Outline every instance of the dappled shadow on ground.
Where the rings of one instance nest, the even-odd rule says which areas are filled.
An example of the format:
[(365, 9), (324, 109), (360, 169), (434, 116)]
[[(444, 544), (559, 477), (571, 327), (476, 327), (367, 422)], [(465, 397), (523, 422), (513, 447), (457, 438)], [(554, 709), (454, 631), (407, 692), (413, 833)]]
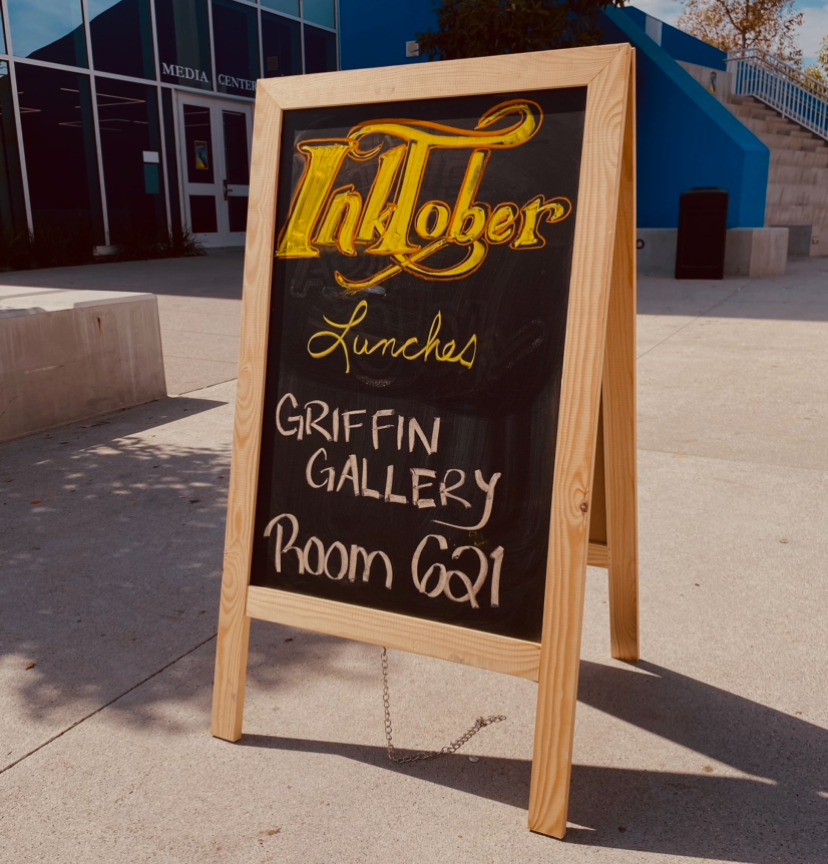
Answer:
[[(211, 639), (216, 633), (231, 447), (233, 405), (216, 399), (175, 397), (0, 445), (0, 767), (0, 771), (108, 703), (123, 724), (138, 728), (157, 723), (161, 706), (195, 700), (209, 705), (209, 672), (193, 686), (141, 687), (139, 699), (112, 701)], [(313, 661), (318, 671), (337, 653), (329, 638), (306, 633), (275, 666), (251, 651), (249, 679), (267, 688), (281, 684), (292, 665)], [(165, 729), (176, 731), (176, 721), (166, 718)]]
[[(76, 424), (3, 445), (0, 452), (0, 677), (6, 711), (12, 715), (9, 746), (0, 748), (0, 767), (55, 731), (105, 703), (215, 632), (229, 463), (232, 408), (221, 401), (181, 397)], [(199, 413), (218, 408), (227, 415), (225, 422), (207, 428)]]
[[(828, 852), (828, 732), (809, 723), (680, 674), (642, 661), (637, 672), (583, 661), (579, 701), (751, 776), (717, 776), (712, 765), (701, 775), (580, 765), (573, 766), (567, 842), (653, 853), (759, 864), (785, 861), (800, 864), (825, 864)], [(359, 762), (520, 808), (528, 807), (531, 762), (524, 760), (481, 756), (474, 765), (462, 753), (404, 767), (390, 762), (383, 747), (259, 735), (244, 735), (241, 746), (326, 754)]]

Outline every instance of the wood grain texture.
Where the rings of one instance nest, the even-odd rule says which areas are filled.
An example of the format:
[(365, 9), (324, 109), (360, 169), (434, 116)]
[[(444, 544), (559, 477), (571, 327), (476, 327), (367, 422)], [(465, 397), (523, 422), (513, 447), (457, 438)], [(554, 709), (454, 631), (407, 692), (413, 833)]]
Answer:
[(275, 226), (279, 144), (282, 112), (267, 92), (260, 87), (257, 93), (253, 139), (244, 276), (239, 368), (218, 631), (212, 714), (212, 735), (234, 742), (241, 737), (250, 623), (246, 612), (247, 590), (250, 575), (261, 436)]
[(611, 559), (610, 550), (608, 545), (590, 542), (588, 546), (587, 561), (588, 566), (609, 568)]
[(538, 695), (529, 813), (529, 829), (562, 839), (565, 834), (570, 782), (589, 527), (589, 515), (602, 379), (608, 302), (616, 225), (627, 96), (629, 89), (632, 47), (626, 44), (611, 46), (614, 50), (603, 70), (589, 83), (578, 207), (557, 440)]
[(617, 44), (515, 55), (506, 55), (422, 64), (307, 75), (263, 80), (258, 83), (284, 110), (329, 105), (369, 104), (376, 102), (514, 92), (546, 87), (555, 88), (587, 85), (611, 63), (618, 52)]
[(613, 553), (609, 568), (609, 601), (612, 656), (617, 659), (636, 662), (639, 658), (638, 544), (637, 533), (636, 324), (636, 229), (635, 104), (633, 67), (626, 122), (617, 228), (607, 326), (603, 389), (604, 447), (607, 511), (607, 541)]
[(262, 587), (252, 586), (248, 589), (247, 614), (251, 617), (410, 652), (516, 676), (536, 681), (538, 676), (539, 644), (385, 611)]

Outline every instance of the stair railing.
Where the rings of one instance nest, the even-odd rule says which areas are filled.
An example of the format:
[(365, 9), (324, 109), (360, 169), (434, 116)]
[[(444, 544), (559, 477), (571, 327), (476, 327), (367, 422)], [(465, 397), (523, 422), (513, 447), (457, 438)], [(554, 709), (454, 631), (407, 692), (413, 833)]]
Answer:
[(754, 97), (789, 119), (822, 138), (828, 141), (828, 86), (760, 48), (751, 48), (729, 51), (727, 65), (733, 81), (733, 95)]

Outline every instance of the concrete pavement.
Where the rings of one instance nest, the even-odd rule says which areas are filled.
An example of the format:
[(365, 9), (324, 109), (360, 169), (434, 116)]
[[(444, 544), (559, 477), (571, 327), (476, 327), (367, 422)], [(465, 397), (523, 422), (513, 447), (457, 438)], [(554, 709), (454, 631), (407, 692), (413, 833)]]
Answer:
[[(224, 368), (198, 371), (203, 387), (194, 392), (0, 446), (0, 859), (5, 862), (368, 862), (658, 862), (680, 860), (807, 864), (828, 862), (828, 623), (828, 537), (828, 259), (791, 262), (786, 278), (702, 283), (642, 278), (639, 307), (639, 467), (643, 659), (637, 668), (609, 660), (605, 571), (589, 570), (569, 827), (565, 843), (528, 833), (526, 823), (536, 688), (532, 683), (391, 651), (391, 695), (396, 744), (438, 750), (483, 715), (505, 713), (507, 721), (482, 730), (459, 754), (405, 768), (393, 766), (384, 751), (379, 649), (254, 621), (244, 739), (234, 746), (209, 737), (209, 709), (234, 393)], [(181, 263), (179, 293), (163, 294), (164, 262), (146, 262), (160, 300), (162, 331), (215, 334), (216, 314), (226, 325), (238, 313), (228, 275), (211, 289), (187, 288), (186, 264), (201, 285), (212, 271), (197, 259)], [(199, 324), (198, 301), (226, 301)]]

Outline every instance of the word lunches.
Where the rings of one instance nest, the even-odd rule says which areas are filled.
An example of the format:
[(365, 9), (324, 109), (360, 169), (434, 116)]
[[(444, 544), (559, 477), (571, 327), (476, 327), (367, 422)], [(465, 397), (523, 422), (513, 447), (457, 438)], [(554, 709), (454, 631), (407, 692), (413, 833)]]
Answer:
[[(433, 523), (466, 531), (480, 531), (489, 522), (500, 472), (495, 472), (487, 479), (479, 469), (474, 471), (473, 483), (468, 482), (465, 470), (450, 467), (439, 475), (429, 468), (411, 468), (407, 479), (395, 485), (395, 465), (388, 465), (375, 475), (383, 480), (376, 489), (367, 457), (360, 460), (354, 452), (334, 465), (325, 445), (315, 450), (304, 467), (308, 487), (329, 493), (344, 493), (398, 505), (409, 505), (422, 509), (458, 507), (475, 512), (462, 524), (434, 518)], [(320, 400), (307, 401), (301, 410), (293, 393), (286, 393), (278, 402), (275, 420), (279, 434), (300, 441), (317, 435), (327, 443), (351, 443), (352, 434), (369, 434), (374, 452), (379, 450), (381, 438), (389, 438), (398, 451), (413, 453), (418, 446), (429, 456), (438, 453), (441, 419), (435, 417), (429, 438), (416, 419), (398, 414), (392, 409), (381, 409), (369, 417), (364, 409), (341, 411)], [(381, 550), (370, 552), (358, 545), (334, 541), (328, 547), (315, 535), (298, 546), (299, 524), (295, 516), (285, 512), (270, 520), (263, 535), (269, 538), (275, 530), (275, 572), (282, 573), (287, 553), (293, 553), (299, 574), (324, 575), (331, 580), (355, 582), (361, 565), (361, 582), (368, 583), (375, 559), (383, 563), (386, 589), (392, 590), (394, 573), (390, 557)], [(492, 559), (489, 605), (499, 607), (503, 546), (499, 546), (488, 556), (476, 546), (460, 546), (451, 551), (452, 562), (464, 555), (477, 557), (477, 571), (473, 578), (438, 561), (423, 570), (420, 557), (448, 551), (448, 541), (443, 534), (428, 534), (413, 550), (410, 573), (416, 590), (432, 599), (441, 595), (457, 603), (468, 602), (473, 609), (479, 608), (478, 595), (488, 579)], [(458, 595), (452, 585), (459, 581), (466, 591)], [(285, 538), (284, 523), (290, 526), (290, 538)]]
[[(386, 120), (364, 122), (353, 127), (346, 138), (309, 139), (296, 144), (305, 161), (305, 169), (293, 199), (287, 222), (280, 233), (275, 257), (284, 259), (319, 258), (321, 249), (332, 248), (351, 258), (359, 252), (388, 259), (389, 264), (366, 280), (353, 280), (336, 271), (335, 277), (341, 286), (354, 291), (372, 287), (402, 272), (427, 280), (457, 280), (477, 271), (487, 257), (489, 246), (507, 244), (515, 251), (537, 249), (546, 245), (539, 224), (563, 222), (572, 212), (570, 199), (537, 194), (521, 206), (510, 201), (493, 205), (475, 200), (493, 151), (519, 148), (538, 134), (544, 117), (537, 103), (525, 99), (502, 102), (484, 113), (473, 131), (428, 121)], [(453, 207), (438, 199), (419, 204), (420, 191), (431, 154), (449, 150), (469, 150), (468, 164)], [(347, 159), (363, 162), (377, 160), (376, 175), (366, 199), (352, 184), (337, 186), (337, 179)], [(450, 265), (435, 269), (424, 262), (435, 253), (453, 245), (460, 250), (460, 259)], [(384, 150), (384, 143), (362, 150), (364, 140), (381, 136), (403, 142)], [(490, 128), (510, 119), (514, 121), (500, 130)], [(425, 245), (411, 238), (412, 230)]]
[[(371, 355), (378, 351), (384, 356), (387, 350), (394, 359), (401, 357), (408, 361), (421, 360), (426, 363), (431, 355), (438, 362), (458, 363), (468, 369), (472, 368), (477, 352), (477, 334), (473, 334), (462, 349), (458, 351), (454, 340), (444, 341), (442, 348), (439, 335), (442, 325), (442, 313), (438, 311), (433, 320), (423, 346), (419, 346), (419, 340), (416, 336), (405, 339), (398, 346), (396, 338), (382, 338), (372, 343), (364, 336), (360, 345), (358, 334), (353, 335), (351, 347), (355, 355)], [(368, 314), (368, 302), (362, 299), (355, 308), (348, 322), (338, 323), (323, 315), (323, 320), (335, 330), (321, 330), (311, 336), (307, 344), (308, 353), (315, 359), (323, 358), (340, 349), (344, 356), (345, 372), (349, 374), (351, 367), (347, 338), (352, 330), (364, 321)]]

